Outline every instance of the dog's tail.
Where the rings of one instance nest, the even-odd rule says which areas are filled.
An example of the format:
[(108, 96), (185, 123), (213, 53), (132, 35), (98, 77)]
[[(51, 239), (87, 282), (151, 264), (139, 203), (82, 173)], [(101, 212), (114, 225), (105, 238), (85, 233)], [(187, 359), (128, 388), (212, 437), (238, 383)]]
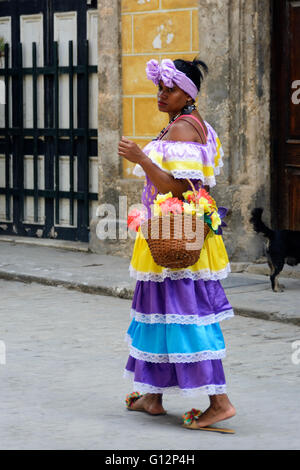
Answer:
[(262, 233), (271, 240), (273, 237), (275, 232), (266, 226), (261, 219), (262, 214), (263, 210), (262, 208), (254, 208), (251, 212), (252, 217), (249, 220), (253, 225), (254, 230), (258, 233)]

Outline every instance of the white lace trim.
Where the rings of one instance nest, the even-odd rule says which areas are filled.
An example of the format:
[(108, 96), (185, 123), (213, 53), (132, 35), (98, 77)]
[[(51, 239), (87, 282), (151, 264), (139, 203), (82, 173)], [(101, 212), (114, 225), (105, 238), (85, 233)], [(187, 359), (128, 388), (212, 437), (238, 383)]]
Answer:
[(171, 174), (172, 174), (174, 178), (179, 179), (187, 178), (192, 179), (200, 179), (204, 185), (208, 185), (212, 187), (216, 185), (216, 181), (215, 176), (210, 176), (208, 177), (203, 175), (203, 172), (199, 170), (171, 170)]
[(215, 313), (208, 315), (202, 317), (198, 315), (163, 314), (156, 313), (152, 314), (146, 314), (138, 312), (131, 308), (130, 316), (136, 320), (137, 322), (153, 324), (159, 323), (164, 324), (171, 324), (194, 325), (207, 325), (219, 322), (226, 319), (233, 317), (234, 313), (233, 309), (226, 310), (216, 314)]
[[(148, 393), (173, 394), (178, 392), (184, 396), (193, 396), (199, 394), (206, 394), (211, 395), (222, 394), (226, 393), (226, 384), (222, 385), (218, 385), (212, 384), (199, 387), (195, 388), (187, 388), (183, 389), (178, 386), (164, 387), (156, 387), (152, 385), (139, 382), (133, 381), (133, 387), (134, 391), (138, 391), (140, 393)], [(123, 377), (127, 379), (134, 380), (134, 372), (129, 371), (125, 369), (124, 372)]]
[[(173, 177), (177, 179), (181, 179), (185, 178), (201, 180), (203, 184), (212, 187), (216, 185), (216, 181), (215, 176), (204, 176), (203, 172), (199, 170), (173, 170), (169, 171), (163, 168), (156, 162), (152, 160), (154, 164), (155, 164), (162, 170), (169, 174), (172, 174)], [(144, 171), (140, 165), (136, 164), (133, 170), (133, 175), (140, 177), (146, 176)], [(223, 164), (214, 169), (215, 175), (220, 175), (220, 168)]]
[[(220, 157), (219, 158), (218, 165), (213, 167), (214, 175), (210, 176), (205, 176), (201, 170), (184, 169), (180, 170), (168, 170), (164, 168), (156, 161), (154, 157), (151, 157), (151, 151), (148, 157), (151, 161), (163, 171), (169, 174), (172, 174), (174, 178), (179, 179), (185, 178), (194, 179), (200, 179), (202, 182), (202, 184), (212, 187), (216, 185), (216, 181), (215, 176), (220, 175), (220, 170), (224, 165), (222, 157), (224, 156), (224, 152), (221, 146), (219, 150)], [(142, 167), (138, 164), (136, 164), (133, 169), (133, 175), (140, 177), (146, 176), (146, 174)], [(179, 158), (182, 160), (192, 160), (190, 155), (185, 156), (183, 155)], [(174, 156), (168, 157), (168, 161), (177, 160), (179, 156), (175, 154)]]
[(193, 353), (170, 353), (166, 354), (152, 353), (142, 351), (132, 346), (132, 338), (126, 333), (125, 340), (129, 344), (130, 351), (130, 355), (136, 359), (142, 360), (146, 362), (161, 363), (191, 363), (206, 360), (223, 359), (226, 355), (226, 349), (215, 351), (201, 351)]
[(214, 272), (208, 269), (205, 269), (194, 272), (188, 269), (174, 270), (174, 271), (167, 268), (163, 269), (162, 273), (144, 272), (135, 270), (130, 263), (129, 269), (130, 277), (134, 278), (140, 281), (144, 281), (163, 282), (167, 278), (174, 280), (178, 280), (182, 279), (187, 278), (194, 280), (194, 281), (202, 279), (205, 280), (220, 280), (226, 278), (231, 271), (230, 264), (229, 262), (224, 269)]
[[(134, 175), (142, 177), (142, 176), (146, 176), (146, 174), (142, 167), (138, 164), (136, 164), (133, 169), (133, 173)], [(169, 174), (172, 174), (172, 172), (162, 167), (155, 159), (148, 156), (149, 159), (157, 166), (163, 171)]]

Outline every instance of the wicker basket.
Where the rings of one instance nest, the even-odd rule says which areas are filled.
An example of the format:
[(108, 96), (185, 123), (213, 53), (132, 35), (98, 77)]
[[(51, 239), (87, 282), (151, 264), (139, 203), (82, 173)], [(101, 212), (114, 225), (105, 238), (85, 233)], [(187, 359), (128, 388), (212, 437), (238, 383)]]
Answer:
[[(155, 216), (149, 219), (141, 225), (141, 231), (147, 242), (153, 258), (158, 265), (168, 268), (175, 268), (180, 269), (185, 268), (194, 264), (198, 261), (204, 241), (210, 229), (209, 225), (196, 215), (169, 213), (171, 214)], [(188, 180), (195, 194), (196, 190), (192, 182)]]

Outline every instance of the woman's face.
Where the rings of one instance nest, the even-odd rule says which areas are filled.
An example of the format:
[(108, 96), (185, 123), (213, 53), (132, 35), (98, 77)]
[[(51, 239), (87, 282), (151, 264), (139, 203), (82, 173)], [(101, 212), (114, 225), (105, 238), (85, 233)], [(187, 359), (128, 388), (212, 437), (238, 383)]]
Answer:
[(169, 88), (165, 86), (162, 80), (159, 82), (157, 95), (158, 103), (158, 107), (159, 111), (168, 113), (172, 115), (175, 115), (182, 110), (182, 108), (192, 99), (184, 91), (174, 84), (173, 88)]

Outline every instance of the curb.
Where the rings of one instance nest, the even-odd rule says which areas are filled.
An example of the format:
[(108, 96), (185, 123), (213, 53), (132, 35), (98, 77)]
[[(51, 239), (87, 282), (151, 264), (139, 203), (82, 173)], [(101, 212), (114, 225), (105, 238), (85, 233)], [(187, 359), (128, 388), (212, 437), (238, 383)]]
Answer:
[(295, 317), (293, 318), (282, 315), (278, 312), (270, 312), (250, 310), (246, 309), (242, 307), (235, 307), (231, 301), (232, 307), (233, 305), (234, 313), (237, 315), (244, 316), (250, 318), (255, 318), (263, 320), (279, 322), (279, 323), (292, 324), (296, 326), (300, 326), (300, 317)]
[[(0, 279), (29, 283), (34, 282), (44, 285), (51, 286), (60, 286), (68, 289), (75, 290), (85, 293), (97, 295), (104, 295), (128, 300), (132, 300), (134, 292), (134, 288), (109, 287), (98, 285), (90, 285), (83, 283), (70, 282), (60, 279), (52, 279), (31, 275), (13, 273), (2, 271), (0, 271)], [(278, 312), (269, 312), (250, 309), (236, 305), (231, 301), (234, 312), (237, 315), (264, 320), (273, 321), (300, 326), (300, 317), (287, 317), (286, 315), (282, 315)]]
[[(26, 238), (28, 237), (15, 236), (11, 235), (7, 236), (0, 234), (0, 242), (4, 242), (14, 244), (19, 244), (34, 246), (38, 246), (50, 248), (65, 249), (63, 250), (78, 252), (85, 252), (94, 253), (90, 248), (89, 243), (68, 241), (52, 239)], [(262, 257), (257, 262), (237, 261), (230, 261), (231, 272), (236, 273), (243, 273), (256, 274), (268, 276), (270, 275), (270, 269), (268, 266), (266, 258)], [(280, 277), (284, 277), (300, 279), (300, 267), (293, 267), (285, 265), (283, 270), (280, 274)], [(129, 256), (127, 260), (131, 260)], [(104, 252), (103, 255), (108, 254)]]
[(71, 282), (59, 279), (55, 279), (43, 278), (38, 276), (23, 274), (11, 273), (3, 271), (0, 271), (0, 279), (17, 281), (22, 282), (28, 283), (35, 282), (43, 285), (52, 286), (60, 286), (72, 290), (76, 290), (85, 293), (110, 296), (131, 300), (133, 296), (134, 290), (130, 288), (111, 287), (107, 287), (94, 285), (90, 285), (82, 283)]
[[(257, 274), (261, 275), (270, 276), (270, 269), (266, 261), (259, 263), (235, 262), (230, 262), (231, 268), (231, 272), (236, 273), (242, 273)], [(280, 274), (280, 277), (284, 277), (291, 278), (300, 279), (300, 268), (295, 267), (291, 267), (286, 264)]]
[(14, 244), (23, 245), (38, 246), (50, 248), (55, 248), (64, 249), (69, 251), (84, 252), (88, 252), (90, 251), (88, 243), (82, 242), (65, 241), (61, 240), (41, 238), (29, 238), (18, 236), (8, 236), (0, 235), (0, 242), (4, 242)]

